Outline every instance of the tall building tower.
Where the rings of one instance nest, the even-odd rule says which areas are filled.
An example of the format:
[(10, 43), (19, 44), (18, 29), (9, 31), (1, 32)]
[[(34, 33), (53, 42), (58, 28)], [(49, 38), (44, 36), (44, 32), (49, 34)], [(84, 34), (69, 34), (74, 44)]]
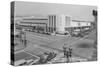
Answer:
[(65, 15), (58, 15), (57, 18), (57, 24), (56, 29), (57, 27), (57, 32), (60, 33), (64, 34), (66, 32), (65, 27), (66, 29), (69, 25), (70, 27), (70, 17), (69, 17)]
[(69, 17), (65, 15), (49, 15), (48, 18), (48, 32), (52, 33), (56, 32), (57, 33), (65, 33), (65, 28), (69, 26), (70, 24), (70, 17)]
[(56, 15), (49, 15), (48, 18), (48, 32), (52, 33), (56, 32)]

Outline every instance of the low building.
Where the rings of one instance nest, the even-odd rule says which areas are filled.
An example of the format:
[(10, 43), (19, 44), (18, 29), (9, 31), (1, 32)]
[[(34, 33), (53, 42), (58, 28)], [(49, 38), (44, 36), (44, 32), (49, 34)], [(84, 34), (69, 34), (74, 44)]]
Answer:
[(73, 27), (74, 29), (77, 28), (84, 28), (92, 26), (91, 25), (91, 23), (86, 21), (83, 21), (71, 20), (69, 16), (65, 15), (47, 15), (49, 16), (41, 17), (32, 17), (34, 16), (30, 17), (23, 17), (21, 21), (20, 19), (20, 23), (18, 23), (19, 27), (23, 27), (24, 29), (28, 29), (39, 32), (50, 33), (59, 33), (64, 34), (67, 30), (68, 32), (70, 28), (71, 31)]
[(49, 15), (45, 17), (26, 17), (28, 18), (24, 17), (22, 19), (22, 20), (18, 21), (21, 23), (17, 23), (20, 25), (18, 27), (28, 28), (27, 27), (31, 29), (42, 31), (50, 33), (57, 33), (55, 32), (60, 33), (64, 33), (65, 31), (64, 27), (65, 29), (66, 25), (67, 27), (70, 22), (70, 17), (68, 17), (64, 15)]

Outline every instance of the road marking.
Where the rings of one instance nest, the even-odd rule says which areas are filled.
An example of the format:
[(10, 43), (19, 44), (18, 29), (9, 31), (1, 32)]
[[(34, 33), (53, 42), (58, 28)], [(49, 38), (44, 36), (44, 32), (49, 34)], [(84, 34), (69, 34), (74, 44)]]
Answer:
[(35, 37), (43, 38), (44, 39), (49, 39), (47, 38), (35, 35), (31, 34), (33, 33), (27, 33), (30, 34)]
[[(32, 33), (27, 34), (30, 36), (33, 36), (33, 37), (38, 37), (38, 38), (41, 38), (47, 40), (55, 41), (59, 39), (48, 38), (48, 37), (41, 37), (42, 35), (41, 36), (40, 35), (38, 36), (38, 35), (34, 35)], [(52, 35), (48, 35), (49, 37), (52, 37)], [(59, 36), (59, 37), (66, 37), (66, 36)], [(30, 34), (30, 35), (29, 34)], [(58, 36), (57, 37), (58, 37)], [(62, 38), (63, 39), (63, 38)]]
[(31, 55), (32, 56), (34, 56), (38, 58), (39, 59), (41, 58), (28, 52), (24, 50), (23, 52), (24, 52)]

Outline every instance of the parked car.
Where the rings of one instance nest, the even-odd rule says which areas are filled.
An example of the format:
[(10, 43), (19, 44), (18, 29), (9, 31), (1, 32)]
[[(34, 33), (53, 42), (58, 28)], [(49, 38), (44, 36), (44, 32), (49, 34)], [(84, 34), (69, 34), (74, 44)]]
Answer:
[(72, 36), (71, 35), (67, 30), (64, 34), (64, 35), (68, 36)]
[(83, 37), (83, 34), (80, 32), (78, 32), (74, 31), (71, 36), (74, 37)]

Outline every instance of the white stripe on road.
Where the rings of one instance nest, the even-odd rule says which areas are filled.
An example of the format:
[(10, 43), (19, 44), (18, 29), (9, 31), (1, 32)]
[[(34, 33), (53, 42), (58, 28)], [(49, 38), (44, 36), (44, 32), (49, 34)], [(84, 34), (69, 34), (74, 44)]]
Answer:
[(32, 56), (34, 56), (38, 58), (39, 59), (41, 58), (28, 52), (24, 50), (23, 52), (24, 52)]
[(31, 35), (31, 36), (40, 38), (48, 40), (49, 40), (51, 39), (43, 37), (35, 35), (34, 35), (30, 33)]

